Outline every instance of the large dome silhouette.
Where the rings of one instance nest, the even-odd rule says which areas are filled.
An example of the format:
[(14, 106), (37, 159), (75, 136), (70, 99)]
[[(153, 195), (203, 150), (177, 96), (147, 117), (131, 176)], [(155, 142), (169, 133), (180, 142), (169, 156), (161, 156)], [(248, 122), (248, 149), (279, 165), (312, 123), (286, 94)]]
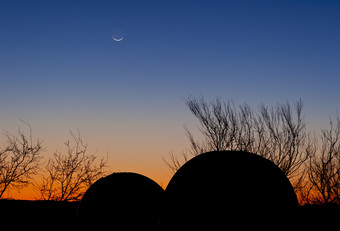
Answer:
[(155, 227), (159, 224), (160, 220), (164, 191), (156, 182), (140, 174), (128, 172), (123, 172), (121, 173), (115, 173), (100, 179), (91, 186), (86, 192), (81, 201), (79, 208), (79, 214), (81, 218), (87, 222), (96, 223), (101, 227), (140, 227), (150, 228)]
[(246, 152), (228, 151), (216, 151), (202, 154), (195, 157), (183, 165), (174, 175), (170, 181), (166, 189), (166, 193), (168, 200), (168, 209), (172, 215), (167, 222), (175, 223), (181, 223), (192, 220), (196, 222), (204, 220), (209, 222), (221, 216), (229, 217), (234, 211), (242, 212), (242, 217), (246, 214), (253, 216), (262, 211), (273, 212), (298, 207), (297, 199), (292, 186), (282, 171), (272, 162), (255, 154)]

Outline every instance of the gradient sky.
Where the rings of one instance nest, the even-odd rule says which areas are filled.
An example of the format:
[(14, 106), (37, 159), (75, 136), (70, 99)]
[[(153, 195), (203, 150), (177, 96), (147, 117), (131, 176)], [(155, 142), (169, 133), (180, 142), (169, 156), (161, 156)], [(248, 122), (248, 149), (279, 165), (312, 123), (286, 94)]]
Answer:
[[(327, 124), (329, 115), (335, 115), (340, 106), (340, 1), (319, 0), (249, 1), (98, 1), (0, 1), (0, 127), (14, 132), (22, 119), (31, 124), (35, 136), (44, 139), (46, 158), (57, 149), (63, 150), (63, 142), (69, 138), (69, 130), (79, 129), (90, 149), (104, 155), (108, 154), (111, 171), (134, 171), (145, 175), (166, 186), (170, 177), (170, 173), (161, 159), (170, 152), (179, 153), (189, 145), (182, 125), (186, 124), (191, 130), (196, 128), (195, 120), (182, 101), (183, 97), (202, 95), (209, 99), (218, 96), (224, 99), (232, 99), (237, 103), (247, 103), (255, 107), (262, 102), (269, 105), (288, 101), (294, 102), (301, 98), (305, 103), (306, 120), (316, 126)], [(124, 34), (123, 42), (112, 41), (112, 33), (118, 30)]]

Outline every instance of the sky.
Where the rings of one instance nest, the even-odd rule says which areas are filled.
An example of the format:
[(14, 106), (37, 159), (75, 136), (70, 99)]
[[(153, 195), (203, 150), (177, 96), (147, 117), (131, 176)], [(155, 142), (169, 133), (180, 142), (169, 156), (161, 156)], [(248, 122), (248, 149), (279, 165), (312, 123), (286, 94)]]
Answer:
[[(165, 187), (172, 175), (162, 160), (171, 152), (180, 153), (189, 146), (183, 125), (195, 130), (198, 124), (183, 102), (183, 98), (202, 95), (208, 99), (219, 97), (223, 99), (233, 99), (237, 104), (247, 103), (255, 107), (262, 102), (269, 105), (302, 99), (305, 105), (306, 120), (318, 128), (327, 124), (329, 116), (334, 116), (340, 108), (339, 94), (340, 76), (340, 1), (325, 0), (215, 1), (98, 1), (33, 1), (0, 0), (0, 128), (15, 132), (18, 127), (26, 128), (20, 119), (30, 124), (35, 138), (44, 139), (46, 161), (56, 150), (65, 151), (63, 143), (70, 138), (69, 131), (79, 129), (83, 139), (88, 145), (90, 151), (98, 151), (99, 155), (108, 156), (110, 171), (132, 171), (146, 175)], [(122, 36), (123, 40), (119, 42), (114, 41), (111, 36)]]

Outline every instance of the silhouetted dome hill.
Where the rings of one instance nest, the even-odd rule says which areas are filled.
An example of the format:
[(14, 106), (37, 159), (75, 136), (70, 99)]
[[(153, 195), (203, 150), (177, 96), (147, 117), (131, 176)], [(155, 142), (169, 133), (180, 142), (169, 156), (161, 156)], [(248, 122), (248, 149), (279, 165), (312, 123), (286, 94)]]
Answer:
[(147, 227), (159, 225), (158, 224), (160, 220), (162, 202), (164, 191), (156, 182), (140, 174), (128, 172), (124, 172), (120, 173), (114, 173), (106, 177), (100, 179), (91, 186), (86, 192), (80, 204), (79, 211), (81, 218), (84, 218), (89, 221), (99, 222), (108, 222), (114, 226), (128, 227), (130, 226)]
[(181, 167), (174, 175), (170, 181), (166, 189), (166, 195), (168, 199), (168, 204), (169, 214), (173, 214), (172, 219), (183, 223), (182, 217), (187, 221), (191, 218), (197, 222), (200, 218), (208, 220), (213, 220), (220, 216), (230, 218), (230, 214), (241, 212), (242, 216), (246, 213), (255, 215), (262, 211), (273, 212), (298, 207), (298, 201), (292, 186), (284, 174), (273, 162), (252, 153), (231, 151), (216, 151), (199, 155), (190, 160)]

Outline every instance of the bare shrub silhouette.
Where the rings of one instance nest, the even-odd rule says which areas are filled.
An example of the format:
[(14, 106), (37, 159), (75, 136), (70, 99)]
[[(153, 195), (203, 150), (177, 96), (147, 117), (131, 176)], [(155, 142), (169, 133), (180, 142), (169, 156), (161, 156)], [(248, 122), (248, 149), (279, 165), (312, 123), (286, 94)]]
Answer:
[(302, 196), (306, 203), (313, 204), (331, 204), (333, 203), (340, 204), (340, 120), (339, 115), (334, 123), (330, 118), (330, 128), (321, 131), (321, 144), (317, 154), (311, 157), (309, 162), (308, 169), (308, 177), (309, 181), (304, 188)]
[(18, 131), (18, 135), (14, 135), (6, 131), (5, 133), (6, 139), (5, 145), (0, 151), (0, 199), (4, 194), (9, 188), (21, 188), (29, 184), (32, 178), (32, 175), (36, 175), (39, 165), (41, 158), (42, 145), (42, 141), (38, 140), (34, 142), (33, 139), (31, 126), (27, 122), (22, 121), (29, 129), (29, 133), (28, 137), (19, 127)]
[[(190, 142), (190, 148), (187, 153), (182, 154), (186, 163), (189, 155), (196, 156), (202, 153), (210, 151), (243, 151), (255, 153), (272, 161), (279, 167), (292, 182), (295, 189), (299, 187), (305, 174), (301, 167), (315, 151), (315, 146), (313, 141), (307, 131), (305, 122), (302, 114), (303, 104), (301, 100), (295, 103), (293, 109), (290, 103), (278, 104), (273, 107), (268, 107), (263, 104), (259, 106), (257, 110), (253, 110), (249, 105), (245, 104), (236, 107), (232, 101), (223, 101), (217, 98), (213, 101), (209, 102), (202, 97), (196, 98), (190, 97), (184, 100), (191, 113), (199, 120), (201, 126), (199, 130), (203, 136), (203, 141), (196, 141), (187, 127), (186, 132)], [(181, 166), (181, 161), (174, 155), (170, 153), (170, 160), (164, 160), (173, 173)]]
[(49, 159), (45, 168), (46, 174), (42, 176), (42, 180), (41, 184), (37, 186), (41, 196), (45, 200), (68, 201), (76, 201), (80, 200), (87, 189), (97, 180), (105, 174), (105, 169), (107, 162), (102, 158), (98, 163), (96, 154), (87, 154), (87, 144), (85, 144), (81, 138), (79, 131), (76, 137), (71, 131), (73, 143), (69, 141), (65, 142), (67, 148), (67, 152), (66, 154), (56, 151), (53, 157)]

